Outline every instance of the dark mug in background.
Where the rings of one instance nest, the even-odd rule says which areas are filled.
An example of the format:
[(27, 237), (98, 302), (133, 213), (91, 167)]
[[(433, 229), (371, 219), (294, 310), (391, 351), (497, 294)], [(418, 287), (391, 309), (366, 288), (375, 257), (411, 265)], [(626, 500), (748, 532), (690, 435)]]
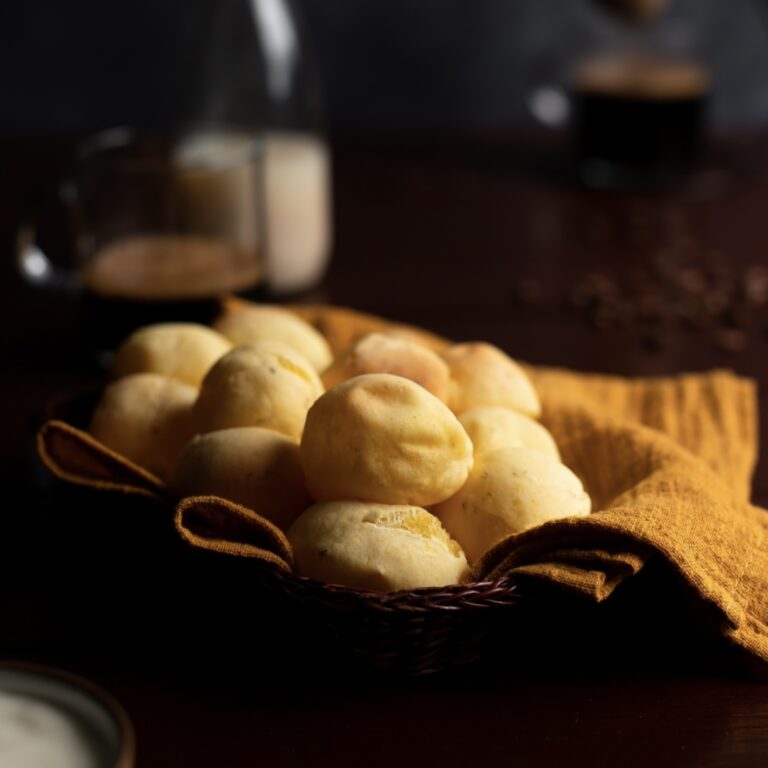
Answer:
[(56, 197), (68, 220), (71, 258), (66, 260), (63, 253), (45, 253), (37, 243), (35, 221), (20, 227), (16, 262), (23, 277), (37, 287), (77, 294), (83, 301), (85, 332), (101, 347), (111, 347), (135, 327), (152, 322), (179, 320), (206, 322), (213, 317), (220, 294), (252, 292), (263, 284), (265, 275), (264, 226), (264, 141), (247, 132), (192, 129), (171, 138), (139, 136), (125, 128), (99, 134), (78, 147), (71, 178), (59, 185)]
[(572, 100), (574, 104), (576, 143), (584, 180), (632, 178), (659, 179), (672, 178), (694, 168), (702, 156), (710, 85), (709, 73), (695, 60), (633, 53), (594, 56), (579, 63), (572, 75)]

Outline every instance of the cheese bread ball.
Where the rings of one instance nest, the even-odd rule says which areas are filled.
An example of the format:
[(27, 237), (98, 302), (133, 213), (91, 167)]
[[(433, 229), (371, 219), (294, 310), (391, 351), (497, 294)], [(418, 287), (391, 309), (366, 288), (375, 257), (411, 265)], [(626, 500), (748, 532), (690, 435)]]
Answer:
[(376, 331), (389, 337), (405, 340), (436, 352), (449, 345), (439, 337), (423, 330), (414, 327), (399, 325), (388, 325)]
[(411, 504), (421, 506), (437, 503), (456, 492), (465, 481), (472, 465), (472, 445), (462, 426), (444, 403), (422, 387), (407, 379), (389, 374), (367, 374), (350, 379), (327, 391), (309, 411), (301, 444), (301, 458), (310, 495), (319, 500), (350, 499), (391, 504)]
[(474, 562), (494, 545), (508, 536), (558, 518), (587, 515), (591, 508), (591, 502), (578, 477), (568, 468), (543, 452), (522, 447), (509, 447), (478, 456), (474, 467), (466, 483), (457, 494), (441, 504), (434, 506), (431, 511), (438, 516), (447, 530), (463, 547), (469, 561)]
[(459, 420), (472, 441), (475, 455), (511, 446), (524, 446), (545, 452), (559, 462), (560, 454), (554, 439), (551, 434), (543, 425), (523, 414), (506, 408), (489, 406), (474, 408), (460, 415)]
[(447, 401), (449, 393), (450, 376), (447, 364), (435, 353), (423, 346), (408, 340), (380, 333), (373, 333), (364, 336), (338, 357), (322, 376), (325, 387), (330, 388), (354, 376), (370, 373), (388, 373), (405, 377), (419, 384), (443, 401)]
[(264, 341), (237, 347), (219, 360), (204, 379), (194, 410), (196, 428), (200, 433), (241, 426), (257, 426), (271, 429), (296, 439), (301, 436), (307, 411), (324, 390), (316, 371), (303, 356), (281, 342)]
[(162, 323), (141, 328), (130, 335), (117, 350), (111, 368), (111, 378), (117, 378), (131, 374), (148, 372), (161, 374), (184, 382), (199, 387), (204, 377), (213, 364), (232, 348), (232, 343), (214, 330), (205, 326), (192, 323)]
[(196, 388), (173, 379), (152, 372), (125, 376), (107, 386), (92, 416), (89, 431), (98, 441), (164, 480), (167, 478), (180, 450), (193, 434), (191, 414), (198, 392)]
[(256, 427), (241, 427), (227, 429), (196, 436), (182, 450), (169, 482), (171, 489), (177, 496), (216, 495), (247, 507), (285, 530), (311, 503), (305, 488), (297, 442), (272, 430)]
[(249, 305), (247, 308), (222, 314), (212, 326), (216, 330), (236, 345), (240, 345), (265, 340), (281, 341), (308, 359), (316, 371), (323, 371), (332, 361), (332, 353), (327, 341), (315, 328), (289, 311), (278, 307), (269, 306)]
[(467, 561), (459, 545), (452, 540), (435, 517), (418, 506), (376, 504), (351, 501), (330, 501), (315, 504), (297, 519), (287, 534), (293, 549), (297, 572), (301, 575), (328, 582), (364, 590), (387, 591), (446, 585), (461, 582), (467, 574)]
[(539, 398), (531, 382), (519, 364), (495, 346), (482, 342), (471, 342), (449, 346), (441, 354), (449, 367), (452, 381), (449, 405), (455, 413), (460, 414), (472, 408), (482, 406), (503, 406), (537, 418), (541, 412)]

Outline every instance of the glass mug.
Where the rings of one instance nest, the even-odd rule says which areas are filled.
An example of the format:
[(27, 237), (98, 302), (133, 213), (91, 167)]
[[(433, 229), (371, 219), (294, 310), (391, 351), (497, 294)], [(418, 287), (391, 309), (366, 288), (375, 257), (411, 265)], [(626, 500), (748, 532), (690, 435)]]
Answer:
[(249, 132), (190, 129), (171, 139), (139, 137), (124, 128), (101, 134), (83, 144), (77, 154), (73, 178), (60, 186), (59, 199), (74, 227), (74, 256), (70, 264), (61, 264), (38, 247), (34, 225), (22, 227), (19, 233), (18, 266), (25, 279), (38, 286), (74, 290), (82, 295), (86, 330), (98, 341), (113, 344), (140, 324), (173, 320), (209, 321), (217, 308), (219, 295), (232, 292), (252, 292), (263, 284), (265, 272), (264, 243), (264, 142)]

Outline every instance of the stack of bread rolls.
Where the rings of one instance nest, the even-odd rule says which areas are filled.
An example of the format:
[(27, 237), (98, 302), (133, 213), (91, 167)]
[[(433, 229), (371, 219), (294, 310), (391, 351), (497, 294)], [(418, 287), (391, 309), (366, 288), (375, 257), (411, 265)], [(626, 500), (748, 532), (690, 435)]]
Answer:
[(578, 478), (562, 463), (554, 437), (536, 420), (542, 411), (537, 394), (524, 370), (500, 349), (483, 342), (456, 344), (436, 352), (420, 343), (418, 333), (396, 328), (364, 335), (335, 357), (323, 335), (293, 313), (277, 307), (253, 305), (224, 313), (211, 327), (182, 323), (148, 326), (133, 333), (115, 353), (111, 378), (92, 416), (90, 431), (97, 440), (163, 479), (175, 496), (216, 495), (248, 507), (284, 530), (292, 546), (297, 574), (354, 588), (383, 591), (451, 585), (470, 578), (470, 566), (502, 539), (553, 519), (590, 513), (590, 500)]

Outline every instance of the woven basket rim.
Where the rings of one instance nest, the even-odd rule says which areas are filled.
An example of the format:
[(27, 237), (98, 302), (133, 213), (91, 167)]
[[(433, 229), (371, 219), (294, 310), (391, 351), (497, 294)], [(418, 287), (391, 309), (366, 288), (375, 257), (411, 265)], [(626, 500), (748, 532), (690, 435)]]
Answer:
[(361, 606), (383, 610), (404, 610), (413, 611), (438, 609), (447, 611), (473, 607), (482, 608), (494, 605), (501, 606), (521, 600), (518, 581), (513, 576), (504, 576), (496, 579), (464, 582), (455, 584), (380, 592), (355, 588), (314, 579), (291, 572), (287, 572), (271, 564), (259, 562), (258, 566), (262, 571), (262, 579), (269, 579), (287, 591), (301, 590), (303, 594), (313, 594), (319, 602), (326, 600), (330, 602), (342, 601)]

